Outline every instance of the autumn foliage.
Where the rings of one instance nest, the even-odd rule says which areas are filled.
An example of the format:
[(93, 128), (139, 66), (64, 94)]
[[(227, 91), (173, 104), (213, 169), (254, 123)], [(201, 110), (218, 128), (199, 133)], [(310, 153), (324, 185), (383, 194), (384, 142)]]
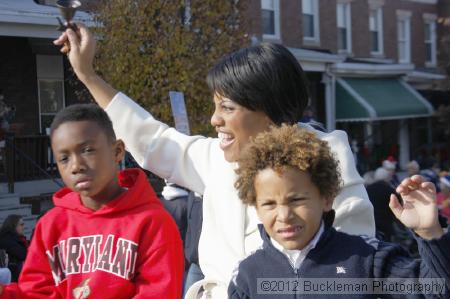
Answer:
[(248, 44), (249, 39), (246, 33), (243, 17), (244, 1), (228, 0), (168, 0), (164, 1), (142, 0), (107, 0), (99, 6), (96, 18), (100, 25), (96, 29), (99, 39), (96, 67), (103, 77), (116, 88), (126, 93), (152, 113), (156, 118), (173, 125), (169, 96), (171, 90), (180, 91), (184, 93), (192, 134), (209, 134), (212, 129), (209, 123), (212, 110), (212, 95), (206, 86), (205, 79), (208, 70), (222, 56)]

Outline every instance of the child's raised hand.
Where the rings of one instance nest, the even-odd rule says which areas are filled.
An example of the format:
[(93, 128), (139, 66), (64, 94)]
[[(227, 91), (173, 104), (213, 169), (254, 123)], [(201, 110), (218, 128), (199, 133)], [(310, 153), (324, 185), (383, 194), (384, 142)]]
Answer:
[(430, 182), (426, 182), (420, 175), (415, 175), (410, 178), (407, 178), (403, 180), (396, 190), (403, 197), (403, 205), (401, 205), (396, 195), (392, 194), (390, 200), (389, 206), (396, 217), (398, 219), (407, 227), (414, 230), (418, 235), (424, 239), (428, 239), (439, 238), (444, 234), (438, 220), (438, 208), (436, 202), (436, 190), (434, 184)]

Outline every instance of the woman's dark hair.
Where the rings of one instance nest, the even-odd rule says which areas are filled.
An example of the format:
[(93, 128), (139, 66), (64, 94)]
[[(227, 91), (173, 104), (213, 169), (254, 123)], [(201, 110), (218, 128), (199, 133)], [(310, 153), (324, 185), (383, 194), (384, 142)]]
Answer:
[(10, 214), (12, 215), (8, 215), (6, 219), (4, 221), (0, 229), (0, 235), (2, 235), (8, 233), (12, 233), (17, 234), (16, 228), (19, 222), (23, 217), (20, 215), (14, 214)]
[(225, 97), (252, 111), (262, 111), (277, 125), (284, 123), (293, 124), (299, 121), (308, 103), (309, 96), (305, 74), (298, 61), (288, 49), (281, 45), (270, 43), (263, 43), (259, 45), (239, 50), (221, 59), (209, 72), (207, 78), (207, 84), (213, 92)]

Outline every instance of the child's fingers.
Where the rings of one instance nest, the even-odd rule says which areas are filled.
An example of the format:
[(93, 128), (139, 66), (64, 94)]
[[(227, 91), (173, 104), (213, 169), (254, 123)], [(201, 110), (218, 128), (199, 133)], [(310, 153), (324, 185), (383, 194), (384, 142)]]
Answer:
[(408, 177), (408, 178), (403, 179), (399, 185), (398, 187), (405, 187), (409, 185), (409, 183), (410, 185), (412, 181), (410, 180), (412, 179)]
[(422, 184), (420, 183), (425, 182), (425, 180), (421, 175), (413, 175), (411, 178), (411, 180), (417, 184)]
[(422, 188), (431, 193), (436, 193), (436, 188), (435, 184), (431, 182), (426, 181), (422, 183), (421, 184), (421, 188)]
[(396, 189), (396, 192), (399, 194), (405, 194), (405, 192), (407, 189), (408, 188), (401, 186), (403, 185), (399, 185)]
[(395, 194), (391, 194), (390, 199), (389, 206), (391, 210), (396, 217), (396, 218), (400, 219), (401, 213), (402, 215), (403, 208)]
[(412, 181), (408, 178), (404, 180), (403, 180), (400, 185), (396, 188), (396, 192), (400, 194), (404, 194), (409, 193), (409, 191), (413, 188), (411, 188), (413, 185)]
[(412, 176), (414, 177), (404, 179), (401, 183), (396, 189), (396, 192), (400, 194), (407, 194), (410, 192), (418, 189), (423, 180), (421, 177), (422, 176)]

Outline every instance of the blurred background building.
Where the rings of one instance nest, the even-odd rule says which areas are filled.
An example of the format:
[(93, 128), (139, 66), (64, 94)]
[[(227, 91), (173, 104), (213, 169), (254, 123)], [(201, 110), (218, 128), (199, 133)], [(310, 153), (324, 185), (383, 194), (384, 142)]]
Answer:
[(309, 0), (294, 1), (272, 0), (251, 1), (249, 12), (252, 21), (251, 30), (258, 41), (268, 41), (281, 43), (289, 47), (307, 72), (311, 87), (311, 109), (316, 119), (324, 124), (329, 131), (336, 128), (346, 130), (358, 157), (374, 170), (386, 156), (393, 156), (399, 161), (399, 165), (403, 170), (409, 160), (432, 154), (439, 156), (439, 160), (448, 160), (449, 149), (447, 137), (438, 128), (434, 114), (441, 105), (448, 106), (450, 97), (448, 81), (449, 67), (450, 1), (426, 0)]

